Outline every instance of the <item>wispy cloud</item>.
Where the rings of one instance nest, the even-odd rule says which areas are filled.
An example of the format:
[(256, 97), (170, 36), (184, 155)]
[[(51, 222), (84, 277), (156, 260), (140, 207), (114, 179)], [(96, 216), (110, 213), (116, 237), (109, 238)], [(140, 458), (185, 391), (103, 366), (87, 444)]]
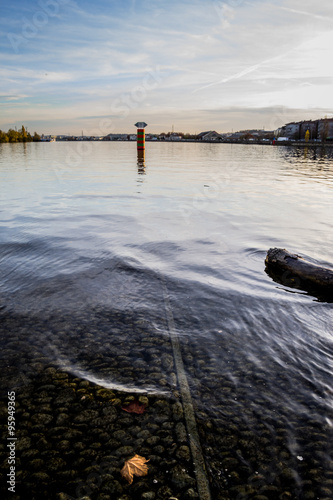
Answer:
[(6, 101), (6, 102), (10, 101), (14, 101), (21, 100), (28, 97), (28, 95), (21, 94), (23, 95), (0, 95), (0, 101)]
[(326, 16), (324, 15), (320, 15), (309, 11), (305, 11), (291, 8), (289, 7), (285, 7), (281, 6), (281, 9), (285, 10), (285, 11), (306, 16), (310, 16), (312, 20), (313, 19), (318, 19), (322, 21), (324, 21), (328, 23), (333, 23), (333, 17)]
[[(323, 0), (318, 4), (306, 0), (302, 10), (298, 0), (259, 0), (232, 2), (189, 0), (139, 0), (125, 0), (121, 2), (94, 2), (70, 0), (62, 6), (56, 16), (49, 16), (45, 25), (38, 28), (32, 36), (26, 36), (16, 53), (6, 37), (9, 33), (24, 38), (23, 18), (33, 24), (41, 4), (28, 4), (22, 0), (15, 0), (14, 4), (7, 4), (0, 20), (0, 28), (5, 35), (1, 59), (2, 102), (5, 106), (6, 114), (1, 113), (0, 124), (19, 119), (42, 121), (49, 119), (50, 127), (55, 123), (58, 131), (60, 117), (78, 127), (80, 121), (95, 123), (103, 117), (113, 115), (113, 103), (131, 102), (128, 115), (111, 116), (119, 129), (125, 130), (132, 125), (133, 115), (148, 116), (153, 123), (162, 123), (165, 117), (174, 117), (182, 123), (189, 117), (189, 128), (199, 128), (200, 115), (202, 119), (202, 128), (211, 128), (210, 121), (214, 115), (214, 127), (219, 129), (214, 111), (244, 106), (243, 116), (258, 109), (287, 105), (294, 109), (303, 107), (305, 115), (309, 108), (322, 109), (325, 101), (329, 109), (333, 103), (328, 88), (333, 77), (330, 61), (330, 49), (333, 45), (331, 24), (333, 17), (333, 8), (330, 0)], [(161, 78), (142, 99), (137, 97), (149, 71), (159, 66)], [(241, 125), (241, 114), (228, 112), (231, 129)], [(226, 123), (221, 110), (220, 124)], [(16, 15), (22, 6), (22, 17)]]
[(236, 73), (222, 79), (213, 82), (203, 86), (193, 91), (196, 92), (217, 85), (227, 83), (233, 80), (241, 78), (247, 75), (268, 64), (274, 61), (281, 59), (284, 55), (280, 55), (275, 57), (265, 60), (253, 65), (251, 65), (240, 71)]

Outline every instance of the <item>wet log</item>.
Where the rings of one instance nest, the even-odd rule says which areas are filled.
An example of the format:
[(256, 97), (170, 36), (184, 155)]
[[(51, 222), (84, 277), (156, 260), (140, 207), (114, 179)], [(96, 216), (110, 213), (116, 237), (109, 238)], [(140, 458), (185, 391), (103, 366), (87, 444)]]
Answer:
[(287, 286), (304, 290), (314, 294), (318, 297), (324, 299), (333, 300), (333, 269), (326, 268), (310, 262), (298, 255), (290, 253), (286, 249), (272, 248), (268, 250), (265, 261), (266, 267), (266, 271), (274, 280)]

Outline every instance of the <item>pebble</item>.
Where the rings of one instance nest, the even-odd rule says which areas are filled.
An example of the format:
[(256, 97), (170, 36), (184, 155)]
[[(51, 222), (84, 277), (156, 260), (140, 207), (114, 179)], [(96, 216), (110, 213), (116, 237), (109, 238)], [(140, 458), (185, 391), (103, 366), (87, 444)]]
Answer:
[(186, 471), (181, 465), (177, 465), (172, 469), (171, 474), (171, 481), (174, 486), (178, 489), (182, 490), (186, 488), (192, 487), (194, 486), (196, 482), (194, 478), (189, 475)]
[(187, 441), (187, 434), (186, 429), (183, 423), (182, 422), (178, 422), (175, 428), (177, 439), (179, 443), (183, 443)]
[(184, 500), (190, 500), (199, 499), (199, 495), (198, 494), (193, 488), (189, 488), (185, 493), (184, 496)]
[(144, 493), (141, 495), (141, 500), (154, 500), (156, 497), (156, 493), (153, 491), (149, 491)]
[(34, 424), (42, 427), (47, 425), (53, 420), (53, 416), (48, 414), (38, 413), (31, 417), (31, 422)]
[(185, 445), (181, 445), (177, 450), (176, 455), (178, 459), (183, 460), (187, 462), (189, 462), (191, 458), (191, 455), (189, 447)]
[(177, 402), (172, 405), (172, 407), (173, 417), (175, 421), (178, 421), (183, 419), (183, 408), (181, 404), (182, 403)]

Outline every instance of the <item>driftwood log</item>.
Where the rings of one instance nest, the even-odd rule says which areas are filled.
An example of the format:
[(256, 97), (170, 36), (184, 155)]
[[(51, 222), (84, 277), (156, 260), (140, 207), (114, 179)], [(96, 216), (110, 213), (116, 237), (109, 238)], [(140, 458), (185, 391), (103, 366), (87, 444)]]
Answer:
[(284, 249), (272, 248), (268, 250), (265, 261), (266, 267), (266, 271), (274, 280), (287, 286), (305, 290), (322, 299), (331, 301), (333, 298), (333, 269), (325, 268), (310, 262), (295, 254), (293, 254)]

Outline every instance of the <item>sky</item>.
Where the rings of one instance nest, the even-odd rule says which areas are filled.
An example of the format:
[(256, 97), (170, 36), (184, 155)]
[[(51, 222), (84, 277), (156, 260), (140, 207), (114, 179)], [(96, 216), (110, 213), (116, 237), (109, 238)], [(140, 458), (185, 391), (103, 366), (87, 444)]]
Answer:
[(134, 123), (141, 121), (148, 123), (147, 132), (181, 131), (189, 134), (213, 129), (221, 133), (256, 128), (273, 130), (288, 122), (333, 116), (333, 0), (267, 0), (120, 0), (12, 0), (2, 3), (0, 17), (0, 129), (4, 130), (25, 125), (31, 133), (105, 135), (112, 132), (135, 133)]

